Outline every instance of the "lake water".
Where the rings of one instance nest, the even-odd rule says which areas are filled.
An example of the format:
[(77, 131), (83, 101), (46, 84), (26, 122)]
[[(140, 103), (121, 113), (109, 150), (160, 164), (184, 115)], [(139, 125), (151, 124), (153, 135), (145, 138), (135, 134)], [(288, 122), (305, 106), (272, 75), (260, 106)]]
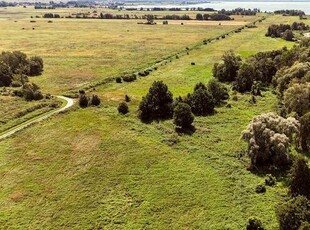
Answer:
[(263, 11), (272, 11), (286, 9), (292, 9), (303, 10), (306, 14), (310, 15), (310, 0), (304, 1), (295, 1), (293, 2), (288, 0), (284, 1), (259, 1), (255, 2), (245, 1), (210, 1), (210, 3), (188, 4), (161, 4), (141, 5), (135, 5), (135, 7), (151, 8), (156, 7), (164, 7), (171, 8), (175, 7), (184, 8), (202, 7), (203, 8), (212, 8), (216, 10), (224, 9), (228, 10), (237, 8), (241, 7), (242, 8), (252, 9), (257, 8)]

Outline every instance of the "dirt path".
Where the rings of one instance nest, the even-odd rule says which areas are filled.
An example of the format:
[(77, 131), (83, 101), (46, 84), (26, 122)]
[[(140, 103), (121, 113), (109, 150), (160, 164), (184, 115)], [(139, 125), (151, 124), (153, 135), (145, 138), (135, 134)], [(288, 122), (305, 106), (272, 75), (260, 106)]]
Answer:
[(66, 105), (58, 109), (48, 113), (42, 116), (37, 117), (39, 118), (34, 118), (27, 121), (21, 124), (16, 127), (9, 130), (1, 134), (0, 135), (0, 140), (7, 138), (19, 131), (24, 129), (29, 126), (33, 124), (41, 121), (50, 117), (55, 114), (62, 112), (73, 106), (74, 102), (73, 99), (62, 96), (57, 96), (57, 98), (64, 100), (67, 102)]

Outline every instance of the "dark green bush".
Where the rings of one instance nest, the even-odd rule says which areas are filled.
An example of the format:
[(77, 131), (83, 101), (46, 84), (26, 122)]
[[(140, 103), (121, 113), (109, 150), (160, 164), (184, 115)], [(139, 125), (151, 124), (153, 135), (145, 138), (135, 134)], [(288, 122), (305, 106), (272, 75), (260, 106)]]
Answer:
[(121, 77), (117, 77), (116, 79), (116, 83), (122, 83), (122, 78)]
[(246, 227), (246, 230), (264, 230), (264, 229), (261, 222), (258, 218), (254, 217), (250, 217), (248, 221), (248, 223)]
[(258, 185), (255, 190), (257, 194), (258, 193), (265, 193), (266, 191), (266, 187), (263, 185)]
[(298, 157), (294, 162), (290, 172), (289, 189), (290, 195), (295, 196), (301, 195), (307, 197), (309, 200), (310, 196), (310, 170), (305, 159)]
[(33, 95), (33, 100), (40, 100), (44, 98), (43, 93), (42, 95), (41, 91), (38, 90), (34, 92)]
[(99, 106), (101, 102), (100, 98), (96, 95), (92, 95), (90, 104), (94, 106)]
[(119, 104), (118, 108), (118, 112), (122, 114), (127, 114), (129, 112), (129, 108), (127, 104), (124, 102), (123, 102)]
[(43, 59), (41, 57), (35, 56), (33, 57), (31, 57), (29, 61), (29, 75), (31, 76), (35, 76), (40, 75), (43, 71), (44, 64), (43, 63)]
[(79, 104), (81, 108), (84, 108), (88, 106), (89, 101), (88, 97), (84, 94), (80, 94), (79, 99)]
[(207, 90), (200, 88), (197, 90), (195, 90), (193, 94), (188, 95), (188, 96), (185, 101), (185, 102), (189, 104), (193, 113), (198, 116), (204, 116), (210, 114), (212, 114), (214, 111), (215, 104), (212, 96)]
[(219, 81), (215, 79), (212, 79), (208, 82), (207, 87), (207, 88), (209, 92), (212, 96), (216, 105), (218, 105), (223, 101), (228, 99), (229, 98), (228, 89), (224, 86), (225, 85), (219, 82)]
[(280, 228), (280, 230), (299, 230), (299, 229), (304, 222), (310, 222), (310, 202), (306, 197), (302, 196), (298, 196), (291, 199), (287, 202), (280, 205), (276, 208), (276, 211), (279, 222)]
[(138, 77), (134, 74), (130, 75), (124, 76), (122, 78), (124, 82), (132, 82), (136, 80), (137, 78)]
[(300, 121), (301, 125), (300, 130), (300, 143), (303, 150), (304, 151), (310, 151), (310, 116), (310, 112), (307, 113), (301, 117)]
[(188, 104), (180, 102), (174, 109), (173, 117), (174, 121), (174, 124), (183, 128), (190, 127), (194, 120), (194, 115), (192, 114), (190, 106)]
[(214, 77), (218, 79), (221, 82), (230, 82), (235, 81), (236, 77), (237, 77), (237, 73), (240, 67), (241, 63), (241, 59), (240, 57), (235, 55), (232, 51), (229, 51), (224, 54), (222, 58), (223, 62), (222, 64), (217, 63), (214, 65), (213, 72)]

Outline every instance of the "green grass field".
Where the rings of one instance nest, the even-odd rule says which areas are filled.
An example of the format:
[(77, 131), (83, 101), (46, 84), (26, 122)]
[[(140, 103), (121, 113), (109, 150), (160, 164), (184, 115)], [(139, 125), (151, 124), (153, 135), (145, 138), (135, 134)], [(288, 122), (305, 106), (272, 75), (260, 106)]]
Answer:
[[(139, 102), (154, 80), (163, 80), (175, 96), (184, 95), (193, 90), (193, 86), (200, 81), (206, 83), (212, 76), (212, 65), (219, 60), (224, 51), (231, 49), (245, 58), (257, 52), (293, 46), (293, 44), (280, 39), (267, 38), (264, 35), (269, 24), (296, 21), (297, 17), (270, 16), (256, 28), (246, 29), (242, 32), (200, 47), (160, 68), (147, 77), (138, 79), (137, 82), (117, 84), (113, 82), (96, 88), (96, 92), (102, 99), (102, 105), (98, 108), (81, 109), (77, 106), (70, 111), (31, 127), (0, 143), (0, 224), (3, 228), (16, 229), (237, 229), (245, 229), (248, 217), (256, 216), (261, 219), (266, 229), (279, 229), (275, 214), (275, 207), (285, 196), (287, 192), (286, 188), (280, 180), (275, 187), (268, 187), (265, 194), (255, 194), (255, 187), (264, 181), (264, 177), (253, 174), (246, 170), (248, 163), (248, 157), (237, 157), (246, 146), (240, 139), (240, 133), (255, 115), (275, 110), (277, 99), (270, 91), (265, 92), (255, 105), (249, 104), (250, 95), (238, 95), (238, 101), (228, 100), (233, 108), (219, 107), (215, 115), (206, 117), (196, 117), (194, 124), (196, 131), (191, 135), (177, 133), (171, 120), (146, 124), (140, 122), (136, 115)], [(171, 29), (157, 31), (162, 37), (162, 52), (153, 49), (155, 40), (149, 41), (147, 46), (140, 50), (134, 45), (137, 38), (124, 42), (124, 48), (109, 68), (104, 68), (97, 63), (107, 63), (97, 55), (105, 58), (112, 50), (117, 53), (122, 45), (115, 48), (109, 44), (106, 51), (97, 45), (100, 37), (95, 31), (99, 22), (106, 30), (104, 42), (113, 43), (117, 37), (126, 33), (127, 28), (120, 21), (118, 27), (118, 35), (108, 30), (108, 22), (104, 22), (64, 20), (54, 36), (51, 29), (42, 30), (37, 36), (26, 34), (31, 32), (12, 29), (12, 40), (19, 39), (24, 36), (35, 37), (37, 46), (21, 43), (14, 47), (33, 54), (42, 55), (47, 62), (44, 75), (33, 80), (56, 93), (86, 82), (86, 70), (101, 78), (113, 73), (117, 74), (151, 63), (156, 59), (187, 45), (197, 43), (206, 35), (199, 37), (200, 26), (188, 27), (189, 34), (181, 30), (179, 39), (172, 35)], [(125, 93), (131, 96), (130, 113), (124, 116), (117, 113), (117, 106), (124, 98)], [(81, 36), (69, 36), (65, 43), (61, 44), (67, 32), (65, 28), (66, 23), (75, 24), (74, 31)], [(7, 49), (13, 49), (13, 43), (2, 39), (1, 45)], [(206, 31), (211, 34), (221, 33), (222, 28), (213, 27)], [(54, 44), (44, 39), (40, 42), (40, 37), (54, 37)], [(65, 50), (74, 40), (77, 44), (74, 49)], [(144, 33), (151, 35), (153, 29), (145, 26)], [(139, 56), (145, 52), (154, 52), (152, 57)], [(135, 23), (129, 30), (137, 32), (138, 27)], [(88, 28), (95, 33), (82, 32), (81, 28)], [(46, 50), (54, 48), (61, 45), (58, 51), (52, 50), (49, 54)], [(60, 73), (70, 73), (69, 77), (61, 77)], [(78, 68), (72, 68), (76, 63), (80, 63)], [(94, 38), (88, 43), (84, 42), (91, 37)], [(51, 27), (57, 27), (56, 21)], [(62, 59), (63, 55), (68, 55), (66, 59)], [(173, 33), (177, 34), (178, 26)]]

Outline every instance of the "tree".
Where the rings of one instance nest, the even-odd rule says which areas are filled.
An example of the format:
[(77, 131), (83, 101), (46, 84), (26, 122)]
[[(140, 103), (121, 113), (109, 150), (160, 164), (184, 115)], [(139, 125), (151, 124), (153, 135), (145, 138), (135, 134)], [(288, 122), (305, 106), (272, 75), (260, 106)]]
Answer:
[(89, 99), (88, 98), (85, 94), (80, 94), (79, 99), (79, 103), (80, 107), (84, 108), (88, 106)]
[(195, 90), (193, 94), (189, 94), (185, 101), (185, 102), (189, 104), (193, 113), (198, 116), (204, 116), (210, 114), (214, 112), (214, 107), (215, 105), (214, 100), (212, 96), (208, 91), (208, 90), (202, 88), (198, 88), (200, 89)]
[(306, 222), (310, 222), (310, 202), (306, 197), (302, 196), (298, 196), (291, 199), (287, 202), (278, 206), (276, 210), (277, 216), (279, 221), (280, 229), (281, 230), (299, 230), (300, 227)]
[(212, 96), (214, 100), (215, 105), (219, 105), (222, 101), (226, 100), (229, 98), (228, 89), (224, 86), (225, 85), (219, 82), (219, 81), (215, 79), (211, 79), (208, 83), (207, 85), (207, 89), (208, 91)]
[(293, 41), (294, 35), (292, 31), (293, 30), (288, 29), (283, 33), (282, 38), (287, 41)]
[(284, 101), (285, 109), (286, 107), (288, 113), (295, 112), (300, 116), (304, 115), (305, 114), (310, 111), (310, 83), (305, 83), (301, 84), (295, 84), (289, 87), (284, 93)]
[(146, 16), (147, 22), (147, 24), (153, 24), (154, 22), (154, 17), (155, 19), (154, 15), (149, 14)]
[(127, 104), (124, 102), (123, 102), (119, 104), (118, 108), (118, 112), (122, 114), (127, 114), (129, 112), (129, 108)]
[(254, 66), (248, 63), (243, 63), (245, 64), (242, 64), (238, 72), (238, 74), (236, 78), (235, 85), (237, 91), (242, 93), (246, 92), (251, 91), (254, 80), (256, 79), (258, 74), (255, 69)]
[(236, 77), (237, 77), (237, 73), (241, 64), (241, 59), (240, 57), (235, 55), (232, 51), (229, 51), (225, 53), (222, 58), (223, 62), (222, 64), (217, 63), (214, 65), (213, 72), (214, 77), (218, 79), (221, 82), (230, 82), (235, 81)]
[(173, 120), (174, 118), (174, 124), (183, 128), (190, 127), (192, 123), (194, 120), (194, 115), (193, 115), (190, 107), (188, 104), (180, 102), (177, 105), (174, 109)]
[(101, 102), (100, 98), (96, 95), (92, 95), (91, 101), (91, 105), (95, 106), (99, 106)]
[(290, 117), (286, 119), (277, 115), (273, 113), (269, 113), (260, 115), (253, 118), (253, 119), (245, 131), (243, 131), (241, 138), (245, 140), (248, 144), (248, 154), (251, 160), (251, 166), (275, 166), (279, 168), (285, 167), (291, 163), (291, 158), (289, 149), (290, 145), (297, 139), (295, 137), (299, 135), (299, 129), (300, 125), (298, 121), (294, 118)]
[(290, 195), (295, 197), (296, 196), (301, 195), (307, 197), (309, 200), (310, 196), (310, 170), (305, 159), (300, 157), (298, 157), (294, 162), (290, 173), (289, 188)]
[(3, 63), (0, 63), (0, 87), (5, 86), (10, 86), (10, 85), (12, 82), (12, 74), (10, 70), (9, 66)]
[(310, 151), (310, 116), (310, 112), (307, 113), (301, 117), (300, 121), (301, 125), (300, 132), (300, 141), (301, 147), (303, 150), (304, 151)]
[(139, 115), (141, 119), (160, 119), (171, 118), (172, 114), (172, 110), (173, 96), (171, 92), (168, 89), (167, 85), (165, 84), (161, 81), (155, 81), (150, 88), (148, 94), (144, 97), (142, 99), (139, 106)]
[(196, 20), (203, 20), (204, 19), (202, 14), (198, 13), (197, 15), (196, 13)]
[(43, 59), (41, 57), (35, 56), (33, 57), (31, 57), (29, 61), (29, 75), (32, 76), (36, 76), (41, 74), (43, 70), (44, 65), (43, 63)]

